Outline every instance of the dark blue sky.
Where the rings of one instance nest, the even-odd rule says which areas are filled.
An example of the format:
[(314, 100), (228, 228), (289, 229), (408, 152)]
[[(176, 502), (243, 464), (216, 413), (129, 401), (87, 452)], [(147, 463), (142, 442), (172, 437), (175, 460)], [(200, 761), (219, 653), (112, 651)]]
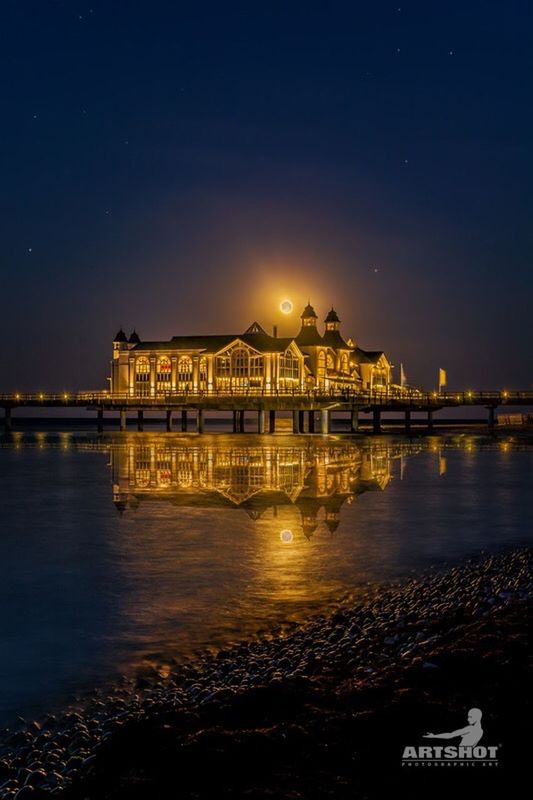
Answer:
[[(0, 5), (1, 124), (0, 151), (2, 390), (104, 387), (112, 338), (119, 324), (149, 340), (196, 332), (239, 332), (256, 317), (266, 327), (277, 321), (283, 333), (299, 329), (299, 309), (310, 297), (322, 320), (332, 302), (342, 318), (344, 332), (368, 349), (385, 349), (396, 363), (403, 361), (410, 381), (433, 386), (438, 366), (447, 367), (450, 388), (531, 388), (532, 202), (532, 5), (528, 2), (335, 2), (199, 3), (93, 0), (1, 0)], [(298, 314), (282, 322), (276, 307), (285, 296), (294, 301)]]

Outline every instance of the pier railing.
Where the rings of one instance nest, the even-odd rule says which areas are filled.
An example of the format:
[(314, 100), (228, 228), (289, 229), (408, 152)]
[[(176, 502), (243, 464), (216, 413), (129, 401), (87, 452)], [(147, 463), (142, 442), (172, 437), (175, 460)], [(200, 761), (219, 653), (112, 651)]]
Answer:
[(19, 405), (34, 406), (63, 405), (67, 406), (92, 405), (118, 405), (152, 406), (188, 404), (197, 401), (219, 400), (224, 401), (267, 398), (286, 398), (311, 402), (328, 403), (349, 403), (360, 406), (399, 405), (420, 405), (437, 407), (448, 406), (533, 404), (533, 391), (494, 391), (426, 392), (417, 389), (393, 387), (368, 391), (354, 389), (308, 390), (290, 389), (268, 390), (252, 387), (218, 390), (180, 390), (138, 394), (101, 391), (9, 393), (0, 394), (0, 404), (15, 407)]

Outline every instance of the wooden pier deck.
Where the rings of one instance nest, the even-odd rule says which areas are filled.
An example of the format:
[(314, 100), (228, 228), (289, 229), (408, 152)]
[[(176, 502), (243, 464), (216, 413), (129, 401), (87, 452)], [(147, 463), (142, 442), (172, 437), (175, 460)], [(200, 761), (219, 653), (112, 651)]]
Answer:
[(250, 389), (225, 392), (171, 392), (148, 395), (119, 394), (106, 392), (16, 393), (0, 394), (0, 405), (4, 410), (4, 424), (7, 431), (12, 428), (12, 410), (20, 408), (82, 408), (96, 411), (98, 429), (102, 428), (104, 412), (118, 412), (121, 430), (126, 430), (127, 412), (136, 412), (141, 430), (145, 411), (165, 412), (167, 430), (172, 430), (174, 414), (180, 413), (182, 430), (187, 430), (188, 414), (195, 414), (197, 432), (203, 432), (206, 411), (232, 412), (234, 432), (244, 431), (244, 414), (251, 411), (257, 413), (257, 429), (259, 433), (274, 432), (276, 412), (293, 412), (293, 432), (329, 433), (331, 414), (335, 412), (351, 413), (351, 431), (357, 431), (359, 413), (372, 413), (374, 433), (381, 431), (381, 414), (388, 412), (404, 412), (405, 426), (409, 431), (412, 413), (423, 412), (427, 413), (428, 427), (432, 427), (434, 413), (442, 409), (480, 406), (488, 409), (488, 427), (495, 426), (495, 410), (499, 407), (533, 406), (533, 391), (490, 391), (432, 392), (393, 389), (386, 391), (360, 392), (274, 392), (268, 393)]

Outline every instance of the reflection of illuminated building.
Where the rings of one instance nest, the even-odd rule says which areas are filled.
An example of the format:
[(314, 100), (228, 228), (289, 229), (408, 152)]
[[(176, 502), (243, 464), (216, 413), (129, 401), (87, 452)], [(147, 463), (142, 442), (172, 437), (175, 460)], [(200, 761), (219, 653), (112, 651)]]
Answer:
[(230, 446), (208, 444), (195, 446), (168, 443), (166, 439), (155, 438), (111, 448), (115, 505), (120, 513), (137, 507), (141, 501), (163, 501), (180, 507), (223, 508), (240, 508), (253, 519), (260, 519), (270, 508), (275, 517), (282, 506), (292, 506), (298, 509), (303, 533), (310, 539), (322, 519), (330, 532), (334, 532), (339, 524), (342, 506), (364, 492), (384, 490), (391, 479), (391, 461), (405, 451), (405, 446), (383, 444), (361, 447), (351, 443), (332, 443), (309, 446)]

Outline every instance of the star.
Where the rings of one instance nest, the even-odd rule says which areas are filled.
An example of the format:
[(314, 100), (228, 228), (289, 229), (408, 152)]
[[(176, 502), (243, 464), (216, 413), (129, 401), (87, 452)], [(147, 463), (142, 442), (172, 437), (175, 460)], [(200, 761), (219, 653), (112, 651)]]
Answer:
[(28, 253), (31, 253), (32, 251), (32, 247), (29, 247), (28, 249)]
[(127, 145), (129, 144), (129, 140), (124, 140), (124, 144)]
[(454, 55), (454, 51), (452, 50), (450, 50), (449, 53), (450, 56)]
[(38, 118), (38, 114), (33, 114), (33, 119), (37, 119)]
[(374, 273), (378, 273), (379, 269), (378, 271), (378, 268), (374, 268)]
[(403, 161), (404, 164), (408, 164), (408, 159), (404, 159), (404, 163)]
[(400, 53), (400, 48), (396, 48), (396, 52), (399, 53)]

